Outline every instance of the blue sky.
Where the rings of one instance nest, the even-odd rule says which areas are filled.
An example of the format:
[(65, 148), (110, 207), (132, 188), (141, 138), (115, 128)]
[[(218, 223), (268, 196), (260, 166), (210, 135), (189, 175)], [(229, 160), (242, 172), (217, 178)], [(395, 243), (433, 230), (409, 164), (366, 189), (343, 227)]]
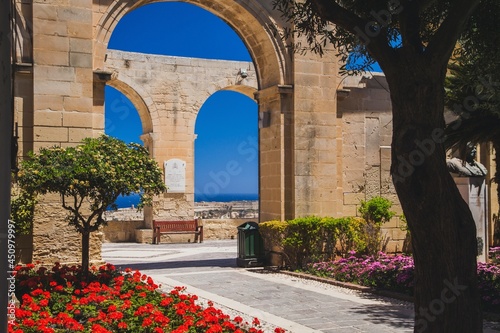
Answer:
[[(258, 191), (257, 125), (257, 103), (245, 96), (234, 92), (220, 91), (211, 96), (202, 107), (198, 116), (195, 132), (198, 136), (195, 142), (195, 194), (208, 199), (218, 194), (246, 193), (256, 195)], [(111, 37), (108, 48), (129, 51), (165, 55), (231, 60), (252, 61), (245, 46), (234, 31), (224, 22), (214, 15), (196, 6), (179, 2), (161, 2), (144, 6), (127, 14), (118, 24)], [(139, 136), (142, 132), (140, 121), (135, 109), (128, 99), (112, 87), (106, 87), (106, 133), (128, 142), (141, 142)]]

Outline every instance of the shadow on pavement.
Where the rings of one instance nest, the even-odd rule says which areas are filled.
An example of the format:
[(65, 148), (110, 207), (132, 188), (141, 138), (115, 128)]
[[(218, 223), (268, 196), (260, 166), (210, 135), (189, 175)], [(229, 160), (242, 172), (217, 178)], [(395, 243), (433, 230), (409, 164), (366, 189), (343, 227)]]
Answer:
[(350, 312), (353, 312), (365, 316), (365, 320), (375, 324), (383, 324), (394, 328), (401, 329), (413, 330), (414, 322), (413, 312), (410, 308), (404, 313), (401, 308), (401, 307), (393, 305), (363, 305), (362, 307), (358, 307), (350, 308)]
[(115, 265), (121, 269), (129, 268), (133, 270), (140, 270), (138, 271), (147, 270), (163, 270), (185, 268), (200, 268), (204, 267), (231, 268), (236, 268), (236, 258), (225, 258), (221, 259), (212, 259), (182, 260), (178, 261), (158, 262), (145, 263), (127, 264), (123, 264)]

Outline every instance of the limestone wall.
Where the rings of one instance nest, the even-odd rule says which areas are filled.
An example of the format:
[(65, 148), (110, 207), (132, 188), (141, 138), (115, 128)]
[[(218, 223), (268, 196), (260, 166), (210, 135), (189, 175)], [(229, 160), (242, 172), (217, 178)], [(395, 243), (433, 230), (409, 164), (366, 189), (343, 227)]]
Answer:
[[(40, 261), (46, 264), (58, 262), (63, 263), (81, 263), (81, 236), (65, 219), (67, 212), (61, 207), (61, 203), (55, 195), (48, 195), (37, 204), (35, 212), (36, 218), (33, 228), (33, 261)], [(89, 254), (91, 263), (101, 263), (102, 232), (98, 231), (91, 234), (90, 243), (90, 250)]]
[(135, 242), (136, 238), (135, 229), (145, 229), (144, 220), (125, 220), (123, 221), (109, 221), (106, 226), (102, 227), (103, 238), (103, 242), (107, 243), (128, 242)]
[[(113, 220), (108, 222), (107, 226), (102, 228), (103, 238), (103, 242), (127, 242), (152, 243), (152, 236), (153, 232), (150, 228), (146, 228), (143, 220)], [(257, 221), (254, 219), (203, 219), (202, 223), (204, 227), (204, 240), (235, 239), (237, 236), (237, 227), (246, 222), (253, 221)], [(194, 235), (162, 235), (161, 241), (168, 243), (170, 242), (175, 243), (194, 242)]]
[[(338, 103), (338, 118), (342, 120), (342, 153), (343, 175), (342, 180), (343, 202), (343, 209), (342, 214), (346, 216), (359, 216), (358, 209), (361, 201), (370, 199), (375, 196), (381, 196), (393, 201), (393, 209), (399, 216), (402, 212), (390, 175), (391, 158), (392, 120), (390, 95), (385, 77), (381, 74), (375, 74), (371, 76), (347, 77), (343, 84), (343, 97)], [(383, 226), (383, 234), (390, 238), (388, 249), (392, 251), (400, 251), (407, 232), (402, 230), (404, 226), (398, 217), (394, 217), (391, 221)]]

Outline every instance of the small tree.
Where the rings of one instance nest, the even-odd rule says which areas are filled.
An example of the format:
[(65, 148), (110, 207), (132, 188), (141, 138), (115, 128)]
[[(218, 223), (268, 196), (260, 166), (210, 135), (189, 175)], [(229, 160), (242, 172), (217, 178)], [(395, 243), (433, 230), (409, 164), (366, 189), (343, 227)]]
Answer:
[(59, 193), (62, 203), (62, 207), (68, 211), (67, 221), (82, 235), (82, 265), (83, 275), (87, 274), (89, 266), (89, 246), (90, 234), (106, 223), (102, 215), (108, 208), (117, 209), (115, 202), (119, 195), (129, 195), (133, 193), (140, 193), (140, 202), (138, 208), (152, 204), (152, 195), (159, 194), (166, 190), (163, 180), (161, 170), (145, 148), (137, 144), (127, 144), (117, 139), (103, 135), (98, 138), (88, 138), (83, 140), (83, 144), (76, 147), (61, 148), (57, 147), (40, 149), (39, 154), (30, 154), (30, 158), (22, 163), (18, 179), (19, 184), (23, 190), (34, 195), (38, 194)]
[(385, 198), (377, 196), (367, 201), (362, 201), (358, 210), (363, 218), (367, 223), (364, 225), (366, 241), (366, 249), (369, 254), (376, 255), (381, 250), (385, 250), (386, 242), (382, 239), (381, 230), (382, 224), (389, 221), (395, 214), (395, 212), (390, 210), (392, 205), (391, 201)]

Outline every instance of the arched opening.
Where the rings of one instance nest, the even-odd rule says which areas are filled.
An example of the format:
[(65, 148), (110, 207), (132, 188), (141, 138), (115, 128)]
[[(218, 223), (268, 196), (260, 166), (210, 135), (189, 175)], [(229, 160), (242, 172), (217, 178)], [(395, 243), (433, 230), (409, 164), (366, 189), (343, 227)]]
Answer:
[[(293, 133), (294, 96), (293, 91), (294, 73), (291, 65), (294, 60), (285, 41), (280, 38), (276, 27), (288, 25), (272, 10), (272, 5), (266, 2), (249, 2), (242, 0), (222, 0), (216, 3), (210, 0), (188, 0), (181, 2), (169, 2), (160, 3), (153, 1), (112, 0), (95, 6), (93, 12), (95, 20), (94, 42), (95, 50), (93, 62), (94, 70), (108, 72), (109, 54), (117, 47), (111, 39), (111, 33), (115, 37), (125, 19), (137, 13), (143, 8), (153, 8), (157, 5), (183, 5), (207, 12), (229, 27), (247, 50), (251, 60), (252, 74), (249, 78), (253, 80), (251, 86), (254, 90), (250, 95), (247, 90), (234, 89), (246, 95), (258, 98), (259, 114), (265, 114), (270, 121), (265, 128), (259, 131), (260, 159), (265, 164), (259, 163), (260, 172), (259, 176), (260, 188), (260, 218), (266, 220), (293, 216), (294, 194), (293, 167), (284, 168), (285, 161), (291, 162), (293, 144), (287, 144), (285, 137)], [(148, 109), (152, 131), (143, 136), (147, 139), (153, 155), (163, 166), (169, 160), (173, 149), (187, 156), (184, 160), (194, 159), (194, 124), (196, 120), (196, 114), (208, 96), (219, 90), (237, 86), (238, 69), (248, 67), (240, 67), (232, 74), (214, 84), (211, 90), (204, 90), (205, 96), (196, 100), (190, 115), (179, 117), (179, 107), (181, 100), (169, 101), (155, 110)], [(185, 170), (188, 185), (185, 193), (177, 193), (171, 198), (162, 198), (163, 202), (170, 201), (159, 210), (155, 210), (155, 216), (165, 218), (173, 217), (170, 213), (171, 207), (179, 207), (180, 202), (194, 202), (194, 168)], [(155, 29), (161, 34), (158, 38), (147, 41), (148, 33), (142, 32), (140, 39), (151, 45), (169, 43), (164, 39), (169, 35), (165, 30)], [(173, 139), (167, 138), (163, 133), (171, 133), (171, 126), (183, 122), (193, 127), (188, 133), (173, 133)], [(199, 21), (183, 14), (175, 13), (186, 24), (191, 25)], [(232, 50), (231, 42), (226, 41), (216, 49), (223, 50)], [(178, 143), (192, 140), (189, 146), (172, 147), (172, 140)], [(195, 209), (192, 205), (181, 207), (187, 217)], [(196, 38), (186, 38), (180, 41), (184, 44), (196, 43)], [(171, 30), (178, 34), (184, 30), (181, 25), (177, 25)], [(203, 25), (195, 31), (213, 31), (207, 25)], [(135, 23), (129, 31), (136, 31), (144, 25)], [(153, 214), (146, 216), (146, 226), (150, 227)], [(162, 15), (161, 19), (148, 21), (167, 22), (166, 15)], [(187, 85), (195, 85), (198, 78), (194, 77)], [(129, 33), (125, 33), (124, 41), (133, 39)], [(144, 99), (149, 108), (152, 99)], [(204, 50), (215, 49), (205, 45)], [(121, 58), (121, 62), (128, 62), (126, 58)], [(99, 112), (98, 108), (94, 107), (95, 112)], [(287, 207), (285, 201), (290, 203)]]
[(136, 143), (140, 143), (139, 137), (143, 132), (141, 122), (138, 111), (132, 102), (120, 91), (108, 85), (105, 88), (105, 100), (110, 102), (105, 104), (105, 134), (118, 138), (127, 143), (133, 142)]
[[(105, 134), (119, 139), (127, 143), (137, 143), (141, 144), (140, 137), (143, 132), (143, 128), (139, 114), (136, 107), (126, 95), (119, 90), (108, 85), (105, 88), (105, 100), (108, 101), (105, 105)], [(115, 203), (118, 208), (135, 208), (139, 202), (139, 195), (132, 194), (128, 196), (120, 196)], [(141, 218), (144, 217), (140, 213), (137, 216)]]
[[(279, 17), (273, 17), (272, 4), (245, 1), (241, 0), (222, 0), (216, 3), (211, 0), (189, 0), (184, 2), (196, 5), (215, 15), (228, 24), (238, 35), (247, 47), (255, 63), (261, 89), (272, 87), (276, 85), (282, 85), (291, 84), (293, 77), (290, 70), (292, 58), (289, 54), (290, 49), (281, 38), (276, 38), (276, 25), (288, 25)], [(105, 67), (106, 52), (109, 47), (113, 48), (110, 38), (126, 15), (132, 13), (137, 9), (149, 4), (156, 4), (156, 1), (113, 0), (94, 7), (94, 13), (98, 22), (95, 32), (95, 47), (96, 51), (93, 62), (95, 69), (101, 69)], [(181, 15), (182, 21), (191, 24), (197, 22), (186, 17)], [(176, 26), (174, 31), (178, 32), (183, 30)], [(167, 22), (163, 17), (160, 22)], [(174, 4), (177, 2), (170, 2), (167, 4)], [(205, 26), (200, 30), (206, 30)]]
[[(123, 92), (130, 100), (130, 105), (125, 103), (124, 96), (114, 95), (113, 89), (106, 93), (106, 119), (108, 131), (116, 131), (116, 122), (113, 118), (128, 113), (125, 109), (133, 104), (139, 111), (139, 117), (143, 124), (143, 134), (148, 134), (151, 139), (149, 148), (160, 164), (172, 158), (186, 160), (186, 192), (167, 193), (163, 200), (183, 213), (190, 210), (171, 202), (190, 202), (192, 214), (196, 211), (193, 201), (223, 201), (244, 200), (253, 202), (248, 208), (240, 212), (232, 212), (226, 217), (258, 217), (258, 155), (257, 104), (253, 98), (257, 88), (255, 69), (250, 62), (251, 57), (239, 35), (218, 17), (199, 7), (186, 3), (171, 2), (150, 4), (138, 8), (123, 17), (116, 27), (110, 40), (106, 68), (115, 73), (107, 84)], [(185, 64), (185, 60), (176, 61), (175, 57), (202, 58), (199, 62), (194, 61), (192, 67), (212, 66), (205, 59), (214, 59), (226, 61), (236, 68), (228, 70), (228, 76), (218, 77), (213, 82), (203, 69), (198, 76), (184, 77), (184, 70), (178, 69)], [(209, 146), (218, 140), (233, 144), (232, 149), (223, 149), (234, 156), (216, 159), (225, 161), (224, 168), (218, 170), (219, 165), (209, 166), (214, 159), (214, 152), (202, 155), (211, 149), (197, 149), (195, 158), (194, 146), (208, 141)], [(161, 72), (170, 71), (180, 80), (176, 83), (162, 83), (152, 88), (152, 76), (159, 77), (159, 69), (153, 66), (175, 61), (171, 68), (163, 67)], [(206, 87), (203, 91), (182, 90), (183, 82), (194, 82), (194, 78)], [(223, 120), (229, 121), (230, 116), (237, 118), (224, 129), (215, 129), (222, 121), (213, 122), (214, 114), (221, 115)], [(213, 180), (197, 186), (194, 179), (203, 180), (203, 170)], [(224, 135), (228, 128), (241, 136)], [(197, 116), (200, 107), (209, 117)], [(175, 58), (160, 58), (152, 54), (169, 55)], [(223, 136), (218, 138), (210, 137), (214, 131)], [(198, 125), (205, 117), (208, 125)], [(231, 179), (213, 178), (226, 176), (228, 172)], [(198, 140), (194, 140), (196, 122), (197, 130)], [(171, 208), (172, 217), (178, 214)], [(184, 126), (187, 130), (177, 130)], [(166, 97), (158, 94), (173, 96)]]
[[(198, 114), (195, 127), (196, 138), (195, 143), (195, 201), (200, 203), (195, 210), (198, 216), (205, 218), (257, 218), (258, 182), (258, 130), (257, 105), (255, 101), (240, 93), (232, 91), (219, 91), (211, 96), (204, 104)], [(215, 203), (210, 205), (205, 202)]]

